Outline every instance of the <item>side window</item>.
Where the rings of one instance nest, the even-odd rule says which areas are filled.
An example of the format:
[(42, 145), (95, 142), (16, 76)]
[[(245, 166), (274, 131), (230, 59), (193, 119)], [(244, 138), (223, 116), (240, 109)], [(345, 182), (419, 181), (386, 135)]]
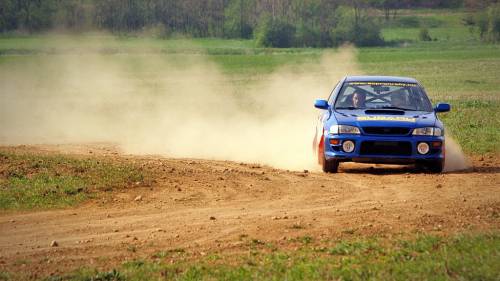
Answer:
[(414, 88), (411, 94), (412, 102), (416, 107), (417, 108), (426, 108), (423, 93), (422, 95), (422, 91), (418, 90), (418, 88)]
[(331, 107), (332, 106), (335, 100), (335, 98), (339, 91), (340, 87), (342, 83), (340, 82), (339, 81), (331, 93), (329, 99), (328, 98), (328, 103)]
[(353, 87), (349, 86), (348, 86), (343, 90), (342, 94), (337, 101), (337, 106), (339, 107), (343, 107), (352, 106), (352, 96), (355, 90)]

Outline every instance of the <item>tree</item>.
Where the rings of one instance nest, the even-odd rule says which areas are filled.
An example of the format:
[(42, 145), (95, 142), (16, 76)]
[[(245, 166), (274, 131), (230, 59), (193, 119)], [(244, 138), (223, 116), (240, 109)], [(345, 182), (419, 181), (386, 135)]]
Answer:
[(432, 39), (429, 33), (429, 31), (428, 29), (424, 27), (425, 28), (421, 28), (419, 32), (419, 39), (422, 41), (432, 41)]
[[(128, 33), (143, 32), (146, 28), (152, 34), (167, 36), (177, 33), (198, 37), (207, 37), (212, 36), (238, 38), (249, 38), (256, 34), (267, 34), (263, 38), (272, 45), (327, 47), (332, 45), (331, 30), (337, 26), (335, 12), (341, 3), (348, 5), (354, 10), (354, 23), (360, 31), (366, 29), (363, 25), (365, 11), (372, 5), (370, 1), (382, 1), (380, 0), (0, 0), (0, 31), (8, 31), (18, 29), (24, 29), (35, 32), (49, 29), (57, 25), (73, 30), (92, 28), (108, 30), (112, 32), (124, 32)], [(267, 32), (256, 32), (257, 27)], [(279, 35), (279, 30), (284, 32), (283, 36)]]
[(331, 32), (331, 36), (333, 45), (338, 45), (349, 42), (359, 46), (373, 46), (382, 45), (384, 41), (381, 36), (381, 27), (376, 23), (372, 17), (367, 16), (359, 5), (352, 7), (341, 7), (336, 10), (336, 25)]
[(285, 48), (292, 47), (294, 43), (295, 26), (294, 26), (283, 21), (277, 20), (267, 17), (259, 27), (256, 35), (257, 43), (262, 46), (268, 47)]
[(80, 0), (58, 0), (56, 7), (57, 11), (55, 21), (56, 25), (61, 25), (65, 28), (78, 31), (83, 29), (87, 26), (91, 24), (89, 22), (90, 16), (88, 15), (92, 12), (88, 8), (84, 1)]
[(383, 10), (386, 21), (390, 19), (391, 13), (393, 14), (393, 17), (395, 17), (397, 10), (402, 8), (404, 4), (404, 2), (403, 1), (393, 0), (373, 0), (371, 3), (374, 7)]
[(255, 5), (254, 1), (248, 0), (231, 0), (228, 5), (224, 12), (225, 21), (224, 22), (224, 36), (231, 38), (252, 38), (253, 28), (251, 24), (250, 19), (251, 8)]
[(47, 0), (43, 1), (39, 0), (16, 0), (18, 1), (13, 1), (14, 5), (14, 10), (9, 11), (14, 13), (16, 18), (16, 28), (21, 28), (31, 32), (39, 31), (51, 27), (53, 22), (53, 18), (56, 11), (56, 6), (54, 0)]
[(17, 10), (18, 10), (15, 4), (14, 0), (0, 0), (0, 32), (3, 32), (17, 29), (18, 27), (18, 20), (16, 16)]

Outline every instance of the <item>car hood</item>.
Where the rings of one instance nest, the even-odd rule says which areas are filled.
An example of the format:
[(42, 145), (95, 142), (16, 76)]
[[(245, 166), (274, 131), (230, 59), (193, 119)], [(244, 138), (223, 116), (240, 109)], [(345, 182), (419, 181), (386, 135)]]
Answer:
[(416, 128), (421, 127), (434, 126), (436, 122), (436, 118), (434, 112), (414, 111), (376, 110), (378, 111), (368, 110), (338, 110), (333, 113), (338, 123), (338, 124), (355, 126), (360, 127), (367, 127), (371, 126), (376, 127), (403, 127)]

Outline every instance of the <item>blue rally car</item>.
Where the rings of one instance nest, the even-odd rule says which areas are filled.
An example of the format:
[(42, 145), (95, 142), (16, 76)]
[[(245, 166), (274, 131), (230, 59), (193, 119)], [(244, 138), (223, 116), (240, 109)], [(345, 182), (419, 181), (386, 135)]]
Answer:
[(339, 163), (349, 161), (365, 163), (415, 164), (437, 173), (443, 170), (445, 157), (444, 132), (443, 124), (438, 118), (436, 113), (450, 111), (450, 104), (440, 103), (433, 108), (422, 86), (413, 78), (383, 76), (349, 76), (342, 79), (333, 90), (328, 100), (316, 100), (315, 107), (322, 110), (318, 120), (313, 147), (324, 172), (337, 172)]

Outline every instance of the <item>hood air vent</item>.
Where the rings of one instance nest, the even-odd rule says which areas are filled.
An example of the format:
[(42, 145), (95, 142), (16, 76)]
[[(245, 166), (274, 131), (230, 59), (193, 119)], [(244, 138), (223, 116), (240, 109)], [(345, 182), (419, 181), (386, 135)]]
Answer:
[(402, 110), (386, 109), (369, 109), (364, 111), (366, 112), (364, 113), (369, 114), (377, 114), (394, 115), (403, 115), (406, 113)]

